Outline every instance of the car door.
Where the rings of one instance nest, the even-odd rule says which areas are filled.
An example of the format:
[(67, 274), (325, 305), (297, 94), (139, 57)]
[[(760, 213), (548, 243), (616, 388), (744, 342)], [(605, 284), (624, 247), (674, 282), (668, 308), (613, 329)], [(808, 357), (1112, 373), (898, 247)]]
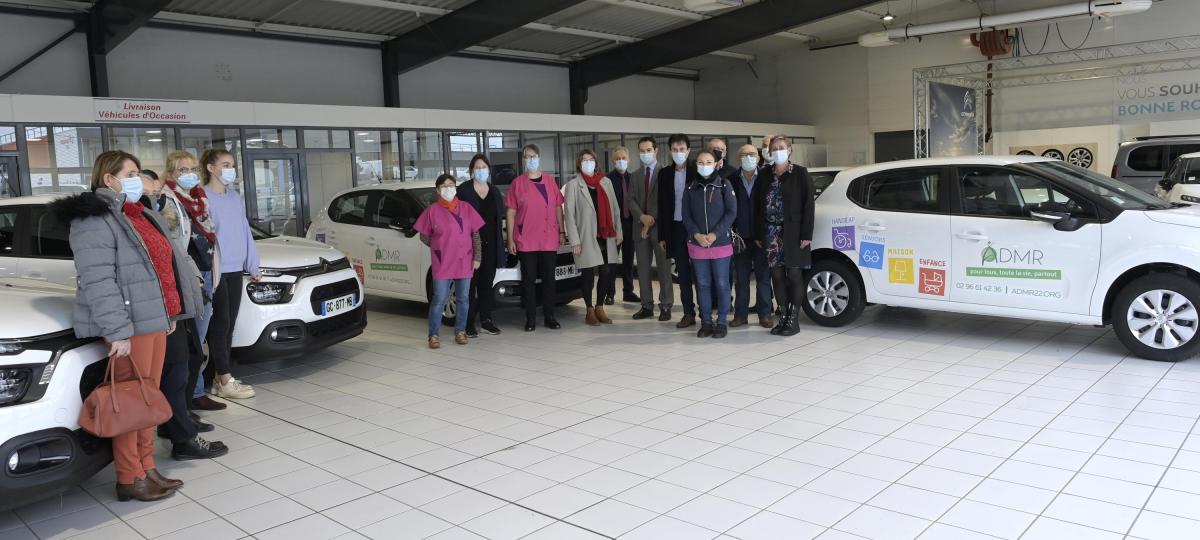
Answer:
[(868, 276), (872, 288), (880, 294), (892, 297), (904, 297), (938, 301), (947, 301), (947, 274), (951, 258), (947, 171), (944, 167), (913, 167), (880, 172), (857, 179), (851, 187), (852, 197), (862, 209), (854, 219), (857, 236), (859, 268)]
[(67, 224), (60, 221), (48, 207), (38, 206), (29, 208), (28, 220), (30, 236), (26, 250), (27, 254), (22, 262), (19, 274), (24, 278), (43, 280), (72, 287), (76, 285), (76, 271), (69, 239), (70, 230)]
[[(1096, 218), (1097, 209), (1092, 202), (1047, 178), (1015, 168), (992, 166), (963, 166), (958, 168), (955, 181), (956, 205), (951, 221), (953, 236), (953, 285), (951, 296), (952, 302), (1035, 310), (1087, 314), (1099, 267), (1102, 227)], [(1068, 212), (1083, 225), (1075, 230), (1060, 230), (1053, 225), (1033, 218), (1031, 212), (1040, 211)]]
[(23, 231), (28, 229), (19, 225), (24, 208), (17, 206), (2, 206), (0, 210), (0, 278), (18, 276), (19, 267), (23, 264), (21, 258), (22, 252), (23, 234), (19, 236), (17, 231)]
[(367, 233), (366, 244), (371, 250), (367, 257), (367, 275), (376, 287), (383, 288), (393, 294), (416, 300), (425, 300), (426, 273), (430, 266), (428, 249), (411, 228), (403, 231), (393, 228), (392, 224), (408, 227), (415, 223), (429, 201), (420, 201), (417, 197), (432, 196), (432, 188), (417, 188), (388, 191), (380, 191), (371, 206), (370, 227)]
[(367, 222), (369, 201), (374, 191), (364, 190), (345, 193), (336, 197), (314, 223), (310, 233), (313, 239), (336, 248), (348, 257), (364, 288), (369, 292), (376, 287), (366, 274), (366, 261), (371, 249), (366, 244), (370, 229)]

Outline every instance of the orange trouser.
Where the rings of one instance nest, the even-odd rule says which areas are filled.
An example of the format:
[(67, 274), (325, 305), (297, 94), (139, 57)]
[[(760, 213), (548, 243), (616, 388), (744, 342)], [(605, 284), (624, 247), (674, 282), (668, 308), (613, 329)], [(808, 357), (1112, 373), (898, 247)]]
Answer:
[[(131, 484), (134, 480), (145, 478), (145, 470), (156, 468), (153, 458), (155, 438), (155, 426), (136, 431), (122, 434), (112, 437), (112, 448), (118, 484)], [(131, 340), (130, 357), (115, 359), (114, 380), (129, 380), (137, 378), (129, 360), (136, 363), (140, 372), (154, 388), (158, 388), (163, 369), (167, 335), (165, 331), (133, 336)]]

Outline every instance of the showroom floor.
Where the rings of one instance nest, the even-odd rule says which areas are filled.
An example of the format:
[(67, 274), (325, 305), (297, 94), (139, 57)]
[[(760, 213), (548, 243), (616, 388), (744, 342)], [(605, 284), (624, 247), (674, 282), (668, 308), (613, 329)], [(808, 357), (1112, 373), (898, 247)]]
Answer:
[(856, 327), (831, 330), (808, 326), (794, 339), (773, 338), (757, 327), (733, 330), (726, 341), (700, 340), (665, 323), (629, 321), (632, 305), (613, 307), (618, 324), (601, 328), (583, 327), (578, 303), (563, 311), (564, 331), (520, 332), (516, 310), (504, 310), (504, 334), (428, 351), (421, 305), (372, 299), (369, 332), (357, 339), (294, 363), (245, 366), (239, 373), (260, 395), (207, 418), (233, 451), (214, 462), (160, 462), (161, 469), (188, 482), (174, 498), (151, 504), (115, 502), (111, 468), (64, 496), (0, 514), (0, 539), (103, 538), (287, 539), (394, 538), (568, 540), (590, 538), (670, 539), (929, 538), (1182, 538), (1200, 535), (1200, 433), (1191, 436), (1200, 412), (1200, 361), (1166, 364), (1126, 358), (1110, 332), (1082, 327), (872, 307)]

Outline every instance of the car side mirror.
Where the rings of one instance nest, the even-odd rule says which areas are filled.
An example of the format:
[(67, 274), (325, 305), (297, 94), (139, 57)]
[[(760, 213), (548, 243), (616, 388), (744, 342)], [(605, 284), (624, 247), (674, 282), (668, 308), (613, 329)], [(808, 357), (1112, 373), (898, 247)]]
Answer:
[(1029, 215), (1034, 219), (1053, 225), (1056, 230), (1067, 232), (1077, 230), (1082, 227), (1083, 223), (1079, 220), (1073, 217), (1068, 212), (1064, 212), (1047, 210), (1032, 210)]
[(411, 238), (417, 234), (417, 231), (413, 228), (415, 224), (414, 220), (410, 219), (396, 218), (389, 223), (389, 228), (401, 232), (407, 238)]

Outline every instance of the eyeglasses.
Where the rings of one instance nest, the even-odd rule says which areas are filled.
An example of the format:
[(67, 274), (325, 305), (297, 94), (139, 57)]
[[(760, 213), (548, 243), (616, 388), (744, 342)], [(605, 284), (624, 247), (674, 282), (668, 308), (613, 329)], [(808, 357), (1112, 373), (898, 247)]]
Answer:
[(197, 173), (200, 171), (199, 167), (189, 168), (185, 167), (181, 167), (174, 170), (179, 174), (188, 174)]

